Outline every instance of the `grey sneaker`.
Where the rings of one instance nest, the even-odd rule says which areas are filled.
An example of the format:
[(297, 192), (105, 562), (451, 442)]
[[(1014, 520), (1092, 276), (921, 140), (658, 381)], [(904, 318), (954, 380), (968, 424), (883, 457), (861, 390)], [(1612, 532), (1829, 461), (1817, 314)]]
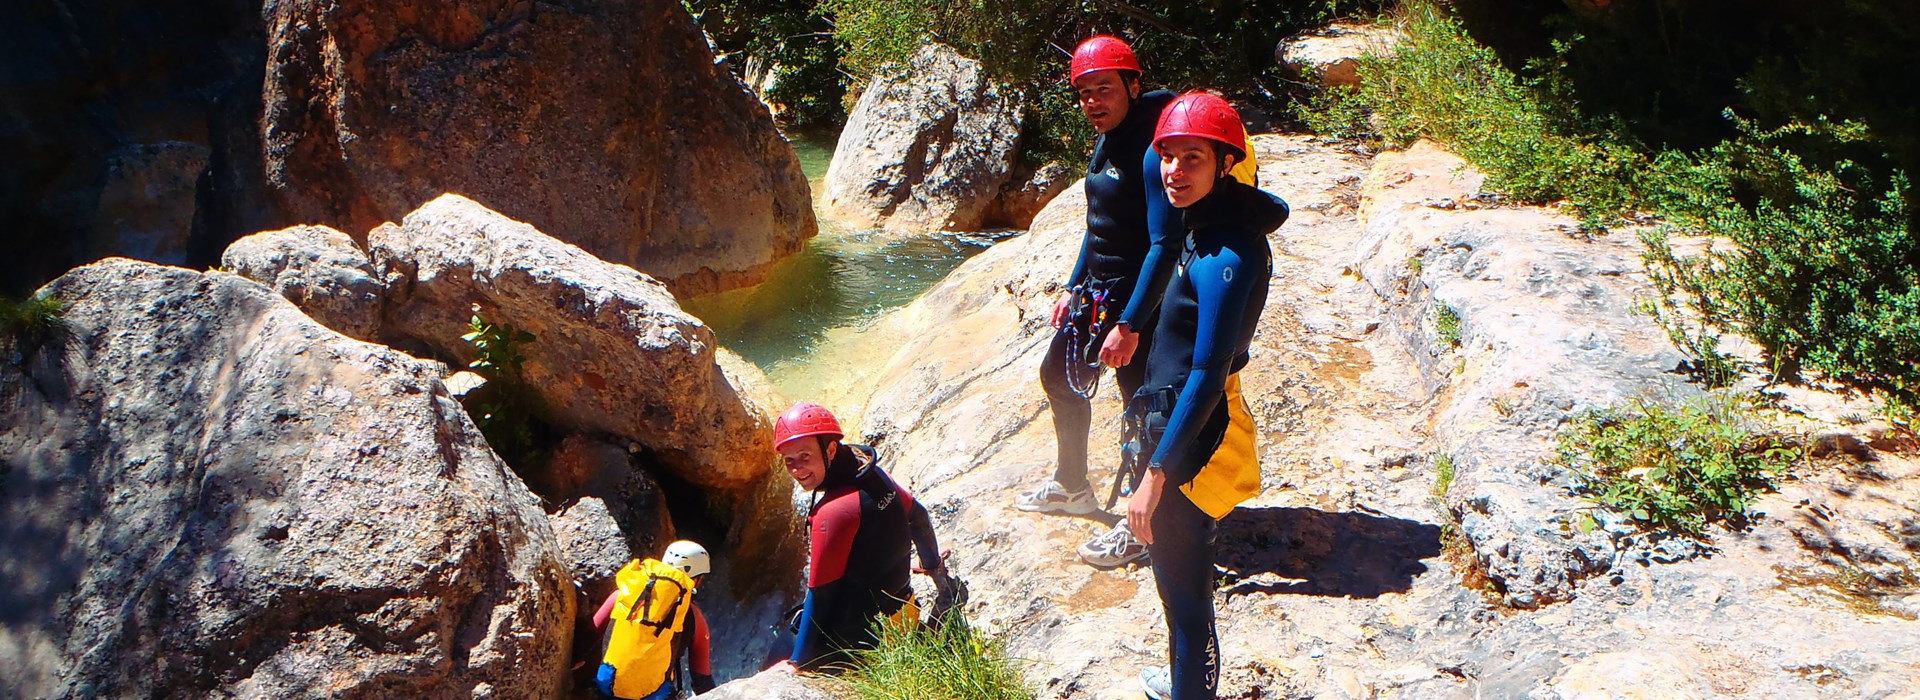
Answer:
[(1099, 507), (1090, 487), (1075, 491), (1068, 491), (1056, 481), (1050, 480), (1039, 488), (1016, 498), (1015, 507), (1021, 511), (1048, 513), (1064, 513), (1082, 515), (1098, 511)]
[(1144, 691), (1148, 698), (1155, 700), (1172, 700), (1173, 696), (1171, 684), (1170, 668), (1166, 666), (1153, 666), (1142, 670), (1139, 677)]
[(1146, 545), (1133, 537), (1128, 528), (1126, 521), (1122, 520), (1110, 530), (1091, 539), (1079, 548), (1079, 553), (1082, 559), (1091, 565), (1101, 568), (1114, 568), (1145, 557), (1149, 554)]

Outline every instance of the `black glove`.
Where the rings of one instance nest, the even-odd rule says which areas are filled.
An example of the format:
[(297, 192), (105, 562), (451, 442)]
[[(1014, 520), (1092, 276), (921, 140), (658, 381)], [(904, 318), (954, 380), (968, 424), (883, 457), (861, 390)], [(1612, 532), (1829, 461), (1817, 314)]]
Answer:
[(703, 694), (711, 691), (717, 686), (713, 676), (709, 674), (700, 674), (696, 673), (692, 675), (691, 687), (695, 695)]
[(944, 567), (927, 572), (936, 587), (937, 594), (930, 611), (932, 620), (937, 624), (943, 621), (949, 611), (964, 606), (967, 601), (968, 594), (965, 583), (956, 577), (951, 576)]

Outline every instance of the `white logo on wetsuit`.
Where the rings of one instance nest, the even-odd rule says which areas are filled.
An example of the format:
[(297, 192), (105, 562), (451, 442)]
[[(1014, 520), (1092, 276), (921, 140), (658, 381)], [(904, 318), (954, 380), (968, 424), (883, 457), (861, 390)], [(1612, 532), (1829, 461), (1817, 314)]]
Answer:
[(1121, 173), (1118, 171), (1116, 166), (1109, 165), (1102, 174), (1108, 177), (1117, 180), (1121, 179)]
[(1227, 283), (1231, 283), (1233, 276), (1233, 270), (1231, 267), (1223, 268), (1223, 281)]

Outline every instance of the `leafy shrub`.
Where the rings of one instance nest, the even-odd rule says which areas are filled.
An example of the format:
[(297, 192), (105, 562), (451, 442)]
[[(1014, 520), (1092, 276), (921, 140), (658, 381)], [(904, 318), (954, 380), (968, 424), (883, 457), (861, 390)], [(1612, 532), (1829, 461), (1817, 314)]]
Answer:
[(935, 627), (917, 625), (901, 626), (882, 622), (879, 643), (874, 648), (856, 652), (848, 670), (840, 679), (858, 698), (868, 700), (1026, 700), (1036, 696), (1026, 685), (1014, 661), (1007, 656), (998, 641), (981, 636), (956, 615), (946, 624)]
[(525, 384), (520, 372), (525, 358), (518, 348), (537, 341), (532, 334), (507, 324), (494, 323), (486, 320), (475, 306), (468, 331), (461, 339), (475, 347), (475, 357), (467, 366), (487, 379), (487, 385), (464, 398), (475, 423), (496, 453), (517, 470), (539, 463), (544, 456), (535, 433), (540, 411), (539, 399)]
[(1435, 483), (1433, 487), (1433, 495), (1443, 498), (1447, 495), (1456, 476), (1456, 467), (1450, 454), (1444, 453), (1436, 453), (1432, 458), (1432, 462), (1435, 469)]
[[(1393, 55), (1362, 58), (1359, 89), (1327, 92), (1304, 108), (1303, 121), (1337, 135), (1376, 135), (1395, 144), (1423, 136), (1439, 140), (1488, 173), (1488, 186), (1538, 204), (1564, 199), (1590, 227), (1601, 229), (1642, 211), (1664, 219), (1666, 226), (1644, 233), (1649, 274), (1661, 295), (1648, 306), (1710, 387), (1732, 381), (1735, 365), (1721, 353), (1715, 331), (1745, 334), (1765, 349), (1774, 378), (1792, 379), (1809, 366), (1841, 381), (1883, 392), (1895, 414), (1911, 414), (1920, 397), (1920, 247), (1912, 231), (1911, 182), (1871, 132), (1857, 122), (1795, 117), (1771, 129), (1724, 111), (1734, 136), (1700, 150), (1652, 149), (1632, 138), (1618, 117), (1589, 117), (1582, 110), (1566, 66), (1581, 37), (1552, 41), (1552, 55), (1526, 61), (1524, 75), (1511, 70), (1437, 3), (1421, 0), (1406, 4), (1398, 21), (1407, 38)], [(1677, 254), (1671, 243), (1680, 236), (1700, 236), (1715, 242), (1702, 256)], [(1770, 94), (1773, 86), (1754, 82), (1752, 91)]]
[(1444, 344), (1451, 347), (1459, 346), (1462, 338), (1462, 319), (1455, 307), (1435, 299), (1433, 315), (1433, 321), (1438, 339)]
[(1581, 491), (1600, 504), (1649, 525), (1698, 535), (1710, 521), (1743, 518), (1755, 495), (1773, 489), (1774, 478), (1800, 457), (1801, 451), (1778, 437), (1754, 433), (1741, 401), (1722, 395), (1713, 395), (1678, 404), (1637, 401), (1627, 408), (1592, 409), (1581, 414), (1560, 434), (1556, 461), (1574, 472)]

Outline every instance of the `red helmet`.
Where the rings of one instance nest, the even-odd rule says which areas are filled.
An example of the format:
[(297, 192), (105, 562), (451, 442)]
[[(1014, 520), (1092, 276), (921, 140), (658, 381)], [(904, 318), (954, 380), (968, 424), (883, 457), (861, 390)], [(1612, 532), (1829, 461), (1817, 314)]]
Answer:
[(1082, 42), (1075, 50), (1070, 63), (1069, 84), (1088, 74), (1105, 70), (1126, 70), (1139, 74), (1143, 72), (1133, 51), (1125, 41), (1109, 35), (1095, 35)]
[(1183, 136), (1199, 137), (1217, 142), (1227, 147), (1237, 160), (1244, 160), (1246, 156), (1243, 146), (1247, 140), (1245, 128), (1237, 111), (1220, 96), (1202, 92), (1189, 92), (1178, 97), (1163, 110), (1157, 125), (1153, 143), (1157, 147), (1168, 138)]
[(812, 436), (821, 436), (828, 439), (841, 439), (844, 434), (836, 419), (829, 410), (817, 404), (802, 402), (796, 404), (779, 416), (774, 425), (774, 436), (776, 448), (798, 438)]

